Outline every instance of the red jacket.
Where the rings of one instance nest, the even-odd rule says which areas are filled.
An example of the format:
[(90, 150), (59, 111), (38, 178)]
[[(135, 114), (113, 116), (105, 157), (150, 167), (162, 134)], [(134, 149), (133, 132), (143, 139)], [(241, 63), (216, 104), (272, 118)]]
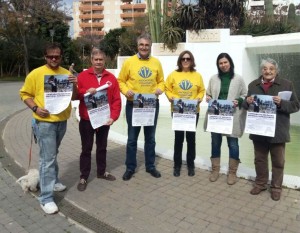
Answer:
[(79, 114), (81, 118), (85, 120), (89, 120), (89, 118), (86, 106), (84, 102), (84, 95), (90, 87), (97, 88), (103, 85), (108, 81), (109, 81), (113, 84), (112, 85), (108, 87), (107, 92), (108, 97), (108, 101), (110, 108), (110, 118), (112, 118), (115, 122), (119, 117), (121, 109), (121, 101), (119, 85), (115, 76), (111, 73), (104, 69), (102, 72), (102, 77), (99, 85), (97, 78), (94, 72), (94, 70), (92, 67), (80, 73), (78, 77), (78, 99), (80, 100), (79, 109)]

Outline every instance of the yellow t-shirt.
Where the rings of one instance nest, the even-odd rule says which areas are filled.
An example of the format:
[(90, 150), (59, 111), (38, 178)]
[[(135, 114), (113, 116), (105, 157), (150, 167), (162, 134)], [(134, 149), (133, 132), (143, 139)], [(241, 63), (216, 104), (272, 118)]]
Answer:
[[(20, 96), (23, 101), (29, 98), (33, 98), (35, 103), (39, 107), (44, 108), (44, 85), (45, 75), (59, 75), (65, 74), (69, 75), (71, 73), (66, 69), (60, 67), (56, 70), (52, 70), (45, 65), (35, 69), (28, 74), (25, 80), (25, 82), (23, 86), (20, 90)], [(36, 113), (33, 113), (33, 117), (38, 120), (42, 121), (51, 122), (57, 122), (66, 120), (70, 117), (71, 109), (71, 102), (68, 107), (62, 112), (58, 114), (50, 114), (48, 117), (44, 118), (39, 117)]]
[(127, 91), (131, 90), (135, 93), (155, 94), (156, 89), (160, 89), (163, 92), (165, 88), (163, 72), (161, 64), (159, 60), (151, 56), (148, 60), (139, 59), (137, 55), (134, 55), (126, 60), (123, 65), (119, 74), (118, 80), (120, 88), (122, 94), (126, 95)]
[(191, 100), (198, 99), (202, 100), (204, 96), (205, 90), (205, 89), (202, 77), (200, 73), (193, 71), (195, 72), (182, 72), (174, 71), (167, 77), (166, 84), (166, 94), (169, 99), (173, 98), (178, 99), (189, 99)]

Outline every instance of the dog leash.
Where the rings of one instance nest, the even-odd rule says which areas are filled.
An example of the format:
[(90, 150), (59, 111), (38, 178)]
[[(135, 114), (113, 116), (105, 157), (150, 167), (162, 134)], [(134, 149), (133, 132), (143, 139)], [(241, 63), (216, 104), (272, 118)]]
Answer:
[(28, 168), (27, 170), (29, 171), (31, 165), (32, 155), (32, 149), (33, 141), (34, 139), (35, 143), (37, 143), (37, 139), (35, 133), (34, 135), (33, 125), (31, 128), (31, 139), (29, 151), (29, 157)]

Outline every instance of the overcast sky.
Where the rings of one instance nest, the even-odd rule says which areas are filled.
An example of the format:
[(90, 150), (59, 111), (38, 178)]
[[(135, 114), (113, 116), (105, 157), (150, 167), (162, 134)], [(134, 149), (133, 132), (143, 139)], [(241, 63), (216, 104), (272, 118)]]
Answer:
[(62, 1), (68, 4), (68, 5), (72, 6), (72, 4), (73, 0), (64, 0)]
[[(66, 3), (67, 6), (72, 9), (72, 6), (73, 0), (63, 0), (63, 3)], [(78, 1), (79, 0), (77, 0), (77, 1)]]

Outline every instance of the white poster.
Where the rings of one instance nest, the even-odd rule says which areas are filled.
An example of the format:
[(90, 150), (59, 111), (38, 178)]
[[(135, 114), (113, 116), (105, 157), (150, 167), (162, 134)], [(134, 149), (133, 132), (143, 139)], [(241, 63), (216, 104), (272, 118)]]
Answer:
[(154, 122), (156, 109), (156, 95), (154, 94), (146, 94), (137, 93), (134, 97), (133, 103), (132, 122), (132, 126), (154, 126)]
[(68, 75), (45, 75), (44, 78), (44, 91), (45, 109), (47, 109), (50, 113), (51, 114), (58, 114), (65, 110), (69, 105), (72, 97), (73, 83), (69, 82), (68, 77)]
[(208, 110), (207, 129), (205, 129), (209, 132), (219, 133), (224, 134), (232, 134), (233, 122), (233, 115), (234, 109), (233, 102), (229, 100), (219, 100), (213, 99), (209, 101), (208, 106)]
[(84, 101), (86, 105), (91, 124), (94, 129), (98, 128), (106, 124), (108, 121), (110, 117), (110, 108), (108, 103), (107, 90), (100, 90), (102, 91), (97, 91), (96, 94), (92, 95), (91, 94), (87, 95), (84, 96)]
[(190, 131), (195, 132), (196, 130), (196, 116), (197, 112), (198, 102), (197, 100), (179, 99), (174, 99), (173, 104), (173, 111), (172, 126), (172, 130), (181, 131)]
[(245, 129), (245, 133), (253, 134), (271, 137), (274, 137), (275, 133), (276, 117), (276, 106), (274, 102), (273, 101), (272, 96), (266, 95), (253, 95), (254, 100), (253, 104), (250, 104), (249, 109), (248, 107)]

